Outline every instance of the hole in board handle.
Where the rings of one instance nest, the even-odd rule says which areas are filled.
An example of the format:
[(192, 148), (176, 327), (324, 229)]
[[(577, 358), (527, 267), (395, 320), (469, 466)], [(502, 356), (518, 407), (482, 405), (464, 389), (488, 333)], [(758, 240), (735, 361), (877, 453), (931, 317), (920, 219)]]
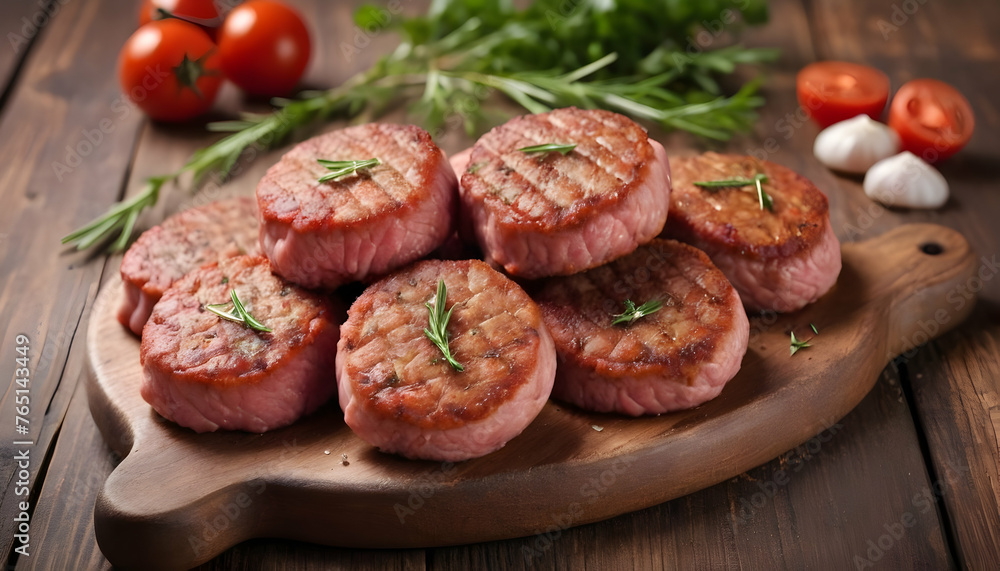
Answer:
[(940, 254), (944, 252), (944, 248), (939, 244), (935, 242), (929, 242), (921, 245), (920, 250), (924, 253), (928, 255), (935, 256)]

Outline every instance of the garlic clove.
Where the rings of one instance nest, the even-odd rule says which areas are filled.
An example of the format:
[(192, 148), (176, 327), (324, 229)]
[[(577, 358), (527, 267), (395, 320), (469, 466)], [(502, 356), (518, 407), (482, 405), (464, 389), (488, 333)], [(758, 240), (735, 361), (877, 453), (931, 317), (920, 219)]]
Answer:
[(863, 182), (863, 187), (867, 196), (885, 205), (902, 207), (931, 209), (941, 207), (949, 198), (949, 187), (943, 175), (935, 168), (909, 151), (905, 151), (889, 158), (879, 161), (868, 170)]
[(868, 115), (862, 114), (853, 118), (832, 125), (820, 132), (814, 143), (814, 154), (820, 162), (831, 169), (852, 173), (862, 174), (877, 162), (898, 153), (900, 148), (900, 137), (890, 128), (884, 124), (873, 120)]

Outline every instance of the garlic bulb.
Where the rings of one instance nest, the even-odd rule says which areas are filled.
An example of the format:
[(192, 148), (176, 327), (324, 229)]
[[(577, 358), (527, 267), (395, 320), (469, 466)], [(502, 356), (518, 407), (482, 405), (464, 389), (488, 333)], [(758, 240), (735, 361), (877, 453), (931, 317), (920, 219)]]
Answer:
[(899, 137), (890, 127), (871, 119), (868, 115), (862, 114), (853, 118), (832, 125), (823, 130), (817, 137), (814, 144), (814, 154), (819, 161), (829, 168), (845, 172), (861, 174), (878, 161), (896, 154), (900, 147)]
[(938, 208), (948, 200), (949, 188), (947, 182), (941, 173), (926, 162), (910, 152), (906, 151), (878, 162), (869, 169), (863, 181), (863, 188), (869, 197), (885, 205), (915, 208)]

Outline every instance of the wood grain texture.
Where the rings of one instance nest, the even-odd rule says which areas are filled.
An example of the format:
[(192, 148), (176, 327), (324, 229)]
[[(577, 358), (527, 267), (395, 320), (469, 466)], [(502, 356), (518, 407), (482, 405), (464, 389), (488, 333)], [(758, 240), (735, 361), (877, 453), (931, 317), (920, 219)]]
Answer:
[[(86, 383), (79, 382), (73, 396), (61, 430), (61, 436), (54, 448), (39, 499), (33, 514), (31, 524), (33, 537), (46, 539), (35, 542), (30, 557), (18, 557), (17, 569), (85, 569), (89, 570), (110, 569), (109, 564), (94, 541), (93, 519), (75, 515), (92, 513), (96, 497), (104, 482), (120, 459), (119, 455), (110, 450), (95, 428), (87, 407)], [(81, 345), (76, 345), (70, 361), (77, 360)]]
[[(1000, 560), (1000, 403), (996, 395), (1000, 392), (1000, 279), (1000, 229), (992, 219), (1000, 209), (997, 181), (1000, 177), (1000, 111), (995, 94), (1000, 87), (996, 71), (1000, 65), (1000, 5), (994, 2), (919, 2), (905, 11), (894, 3), (869, 3), (848, 7), (843, 2), (813, 2), (816, 48), (822, 57), (866, 60), (887, 71), (894, 86), (918, 77), (932, 77), (951, 83), (970, 100), (976, 119), (976, 130), (968, 146), (939, 167), (951, 186), (952, 198), (938, 211), (900, 211), (897, 216), (908, 221), (931, 221), (961, 230), (977, 254), (977, 277), (948, 293), (953, 308), (972, 303), (971, 295), (978, 294), (980, 300), (970, 321), (954, 334), (927, 344), (908, 352), (900, 363), (906, 372), (902, 385), (911, 396), (918, 427), (925, 439), (929, 458), (928, 474), (954, 542), (958, 564), (968, 569), (993, 569)], [(934, 319), (923, 324), (930, 331), (940, 324)], [(873, 205), (866, 207), (876, 213), (885, 210)]]
[[(126, 458), (110, 476), (96, 504), (95, 529), (104, 554), (117, 566), (128, 568), (172, 568), (201, 563), (247, 538), (278, 536), (353, 547), (421, 547), (474, 542), (543, 532), (554, 523), (565, 527), (601, 520), (696, 491), (758, 465), (807, 440), (848, 413), (868, 393), (886, 361), (903, 350), (917, 328), (915, 321), (945, 311), (944, 292), (968, 277), (974, 261), (961, 235), (933, 225), (903, 226), (873, 241), (844, 246), (844, 271), (831, 294), (802, 311), (752, 325), (751, 345), (741, 371), (716, 399), (693, 410), (657, 417), (634, 419), (584, 413), (551, 401), (527, 430), (497, 453), (456, 465), (408, 461), (375, 451), (346, 428), (335, 403), (288, 428), (261, 435), (238, 433), (196, 434), (157, 417), (137, 393), (141, 374), (137, 340), (117, 323), (114, 315), (122, 293), (114, 283), (100, 295), (87, 336), (93, 373), (89, 394), (94, 421)], [(804, 334), (811, 322), (823, 332), (822, 344), (793, 359), (788, 354), (788, 334), (793, 328)], [(932, 241), (943, 249), (940, 255), (926, 255), (920, 247)], [(958, 325), (966, 313), (950, 312), (952, 325)], [(350, 465), (339, 462), (345, 453)]]
[(0, 6), (0, 36), (4, 41), (0, 46), (0, 102), (3, 102), (11, 87), (20, 66), (38, 38), (58, 12), (58, 7), (48, 7), (31, 2), (2, 2)]
[[(999, 453), (996, 432), (1000, 290), (991, 279), (981, 291), (976, 313), (959, 329), (915, 352), (903, 368), (911, 382), (887, 368), (871, 394), (842, 422), (846, 428), (807, 461), (773, 501), (754, 513), (753, 525), (732, 528), (732, 516), (740, 514), (740, 502), (797, 459), (776, 460), (706, 490), (641, 511), (567, 530), (532, 565), (543, 568), (646, 568), (666, 567), (787, 568), (855, 566), (841, 558), (885, 523), (913, 508), (912, 496), (935, 482), (945, 485), (935, 505), (875, 568), (943, 568), (949, 561), (937, 556), (943, 541), (934, 535), (935, 526), (953, 529), (955, 557), (962, 567), (991, 570), (997, 562)], [(780, 149), (772, 158), (809, 176), (831, 197), (833, 224), (842, 240), (859, 241), (906, 221), (935, 221), (961, 230), (980, 255), (996, 253), (1000, 240), (994, 214), (1000, 212), (997, 97), (996, 52), (1000, 43), (1000, 5), (986, 1), (923, 2), (919, 12), (885, 39), (876, 26), (903, 2), (848, 2), (772, 0), (772, 23), (747, 35), (750, 44), (784, 47), (783, 59), (766, 74), (768, 104), (752, 136), (732, 142), (730, 151), (756, 151), (772, 136)], [(77, 422), (88, 417), (85, 399), (72, 397), (83, 362), (82, 315), (87, 315), (104, 259), (89, 261), (83, 278), (77, 265), (86, 256), (55, 257), (43, 241), (90, 218), (111, 204), (129, 170), (130, 145), (104, 142), (108, 155), (92, 154), (79, 172), (90, 173), (70, 185), (52, 180), (50, 162), (64, 158), (66, 144), (80, 141), (80, 129), (93, 127), (117, 95), (112, 64), (116, 51), (133, 26), (134, 2), (68, 2), (74, 24), (47, 28), (32, 51), (47, 45), (45, 56), (28, 60), (0, 116), (0, 145), (9, 161), (0, 168), (5, 211), (0, 212), (1, 313), (5, 354), (18, 325), (8, 320), (13, 315), (45, 335), (33, 392), (49, 408), (45, 417), (32, 419), (50, 441), (66, 439), (67, 446), (48, 446), (52, 459), (45, 474), (44, 454), (36, 454), (38, 503), (31, 541), (43, 554), (33, 566), (106, 567), (96, 554), (92, 527), (93, 475), (105, 476), (113, 466), (93, 423)], [(970, 98), (980, 125), (970, 147), (941, 167), (952, 186), (953, 199), (943, 210), (930, 213), (886, 210), (865, 199), (858, 179), (836, 177), (808, 156), (816, 126), (787, 117), (797, 109), (792, 92), (796, 69), (818, 57), (849, 59), (878, 65), (889, 73), (895, 86), (914, 76), (940, 77), (955, 84)], [(251, 540), (229, 550), (204, 568), (340, 568), (354, 565), (420, 568), (425, 551), (344, 550), (285, 540)], [(352, 32), (348, 15), (355, 2), (322, 2), (312, 28), (324, 30), (308, 81), (320, 88), (331, 85), (324, 73), (344, 74), (366, 65), (393, 46), (393, 34), (381, 34), (351, 62), (337, 48)], [(199, 129), (150, 126), (141, 134), (130, 192), (144, 175), (165, 172), (209, 139)], [(528, 568), (521, 547), (535, 545), (536, 537), (426, 551), (427, 566), (438, 568)], [(146, 227), (191, 200), (184, 189), (171, 189), (161, 207), (143, 219)], [(710, 146), (679, 133), (664, 138), (673, 151)], [(8, 25), (7, 10), (35, 10), (36, 2), (0, 2), (0, 22)], [(134, 138), (142, 118), (133, 114), (112, 137)], [(0, 503), (0, 536), (9, 551), (9, 503)], [(2, 448), (0, 472), (8, 486), (10, 449)], [(108, 28), (96, 27), (85, 4), (97, 6)], [(244, 104), (233, 90), (226, 90), (224, 109)], [(468, 141), (451, 133), (442, 140), (451, 151)], [(0, 422), (9, 427), (11, 402), (0, 401)], [(426, 1), (402, 2), (407, 14), (425, 10)], [(251, 189), (253, 174), (233, 183), (239, 193)], [(23, 276), (36, 270), (44, 275), (24, 287)], [(913, 441), (925, 439), (927, 467)], [(7, 65), (13, 52), (0, 51), (0, 73)], [(118, 259), (111, 257), (105, 273), (115, 275)], [(293, 1), (311, 14), (313, 1)], [(19, 568), (32, 567), (32, 559), (20, 558)], [(954, 480), (949, 469), (966, 475)]]
[[(930, 485), (923, 470), (901, 474), (893, 466), (922, 464), (908, 409), (898, 384), (884, 372), (872, 392), (850, 414), (774, 460), (712, 487), (654, 507), (593, 524), (525, 538), (431, 550), (430, 567), (436, 569), (470, 569), (486, 567), (514, 569), (857, 569), (856, 556), (867, 560), (868, 540), (876, 542), (909, 511), (915, 524), (877, 558), (875, 569), (944, 569), (953, 567), (943, 528), (934, 504), (914, 506), (911, 499)], [(873, 427), (879, 428), (878, 442), (873, 444), (870, 437)]]
[[(139, 115), (118, 116), (110, 107), (119, 95), (114, 70), (105, 63), (113, 61), (130, 28), (132, 15), (123, 8), (129, 1), (71, 2), (62, 7), (37, 41), (26, 61), (26, 68), (7, 101), (0, 122), (0, 203), (0, 339), (4, 344), (4, 355), (13, 355), (15, 336), (23, 333), (31, 339), (31, 405), (30, 421), (32, 495), (37, 494), (39, 479), (74, 391), (76, 376), (61, 382), (81, 319), (93, 301), (102, 264), (88, 264), (86, 255), (65, 252), (58, 238), (100, 212), (118, 198), (130, 160)], [(27, 497), (15, 495), (14, 447), (7, 438), (0, 445), (0, 546), (7, 555), (12, 549), (15, 507)], [(10, 386), (0, 400), (0, 422), (8, 432), (15, 426), (14, 387)], [(0, 362), (0, 377), (13, 380), (15, 363), (11, 357)], [(68, 152), (84, 151), (68, 172), (56, 168), (56, 163), (65, 163)], [(110, 120), (108, 133), (99, 131), (100, 120)], [(92, 143), (85, 134), (97, 129)], [(95, 36), (107, 41), (88, 43)], [(81, 83), (88, 85), (86, 90), (76, 91)]]

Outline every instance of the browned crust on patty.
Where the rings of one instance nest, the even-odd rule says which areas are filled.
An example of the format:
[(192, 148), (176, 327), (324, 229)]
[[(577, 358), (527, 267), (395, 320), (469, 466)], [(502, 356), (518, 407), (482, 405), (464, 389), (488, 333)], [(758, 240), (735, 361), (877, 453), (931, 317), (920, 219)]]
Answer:
[[(529, 287), (538, 304), (561, 357), (610, 377), (636, 376), (642, 374), (661, 374), (665, 378), (693, 380), (707, 359), (711, 358), (719, 341), (730, 334), (739, 309), (732, 286), (701, 250), (673, 240), (657, 239), (626, 256), (592, 270), (569, 276), (543, 279)], [(654, 299), (664, 302), (661, 309), (628, 325), (612, 325), (615, 316), (625, 310), (625, 299), (633, 301), (637, 306)]]
[(222, 200), (186, 210), (169, 217), (161, 224), (143, 233), (123, 256), (120, 269), (123, 280), (158, 298), (169, 285), (190, 271), (206, 263), (243, 254), (254, 254), (258, 252), (259, 225), (256, 216), (256, 202), (252, 196)]
[[(356, 395), (373, 414), (400, 420), (419, 427), (446, 430), (485, 418), (507, 401), (529, 380), (537, 361), (541, 342), (539, 328), (543, 326), (539, 309), (518, 285), (479, 260), (449, 261), (429, 260), (415, 264), (369, 287), (350, 308), (348, 320), (341, 331), (341, 350), (346, 351), (341, 382), (354, 382)], [(429, 313), (424, 304), (433, 300), (439, 279), (444, 279), (448, 290), (447, 307), (454, 308), (447, 328), (452, 354), (466, 369), (462, 372), (455, 371), (445, 360), (440, 350), (424, 335)]]
[[(140, 353), (144, 367), (151, 362), (160, 370), (172, 371), (173, 379), (225, 386), (257, 383), (274, 369), (292, 360), (328, 328), (337, 327), (333, 312), (327, 299), (285, 281), (271, 272), (267, 259), (262, 256), (240, 256), (204, 266), (188, 274), (168, 289), (155, 307), (143, 331)], [(269, 333), (255, 331), (245, 325), (223, 319), (205, 309), (205, 305), (227, 303), (230, 310), (230, 289), (234, 289), (250, 314), (273, 331)]]
[[(783, 258), (808, 250), (821, 241), (829, 210), (828, 199), (810, 180), (781, 165), (747, 156), (709, 152), (699, 155), (671, 159), (673, 187), (668, 223), (665, 234), (683, 239), (694, 237), (718, 247), (756, 258)], [(712, 189), (695, 186), (693, 182), (752, 177), (758, 173), (765, 173), (769, 179), (762, 188), (773, 199), (773, 211), (760, 210), (755, 186)]]
[[(375, 223), (414, 206), (430, 196), (432, 182), (442, 166), (450, 168), (443, 154), (426, 131), (415, 126), (380, 123), (370, 123), (327, 133), (302, 142), (282, 157), (280, 161), (269, 169), (258, 185), (257, 196), (261, 219), (289, 224), (298, 232), (349, 227), (357, 222)], [(319, 183), (318, 179), (331, 172), (316, 160), (364, 160), (378, 157), (382, 164), (333, 181)]]
[[(594, 214), (608, 209), (624, 200), (635, 187), (642, 183), (640, 170), (654, 159), (654, 151), (643, 128), (623, 115), (601, 110), (584, 110), (571, 107), (540, 114), (517, 117), (485, 134), (473, 147), (465, 174), (461, 173), (461, 186), (494, 214), (501, 225), (551, 231), (581, 224)], [(557, 152), (527, 154), (517, 149), (545, 143), (577, 144), (576, 148), (565, 156)]]

